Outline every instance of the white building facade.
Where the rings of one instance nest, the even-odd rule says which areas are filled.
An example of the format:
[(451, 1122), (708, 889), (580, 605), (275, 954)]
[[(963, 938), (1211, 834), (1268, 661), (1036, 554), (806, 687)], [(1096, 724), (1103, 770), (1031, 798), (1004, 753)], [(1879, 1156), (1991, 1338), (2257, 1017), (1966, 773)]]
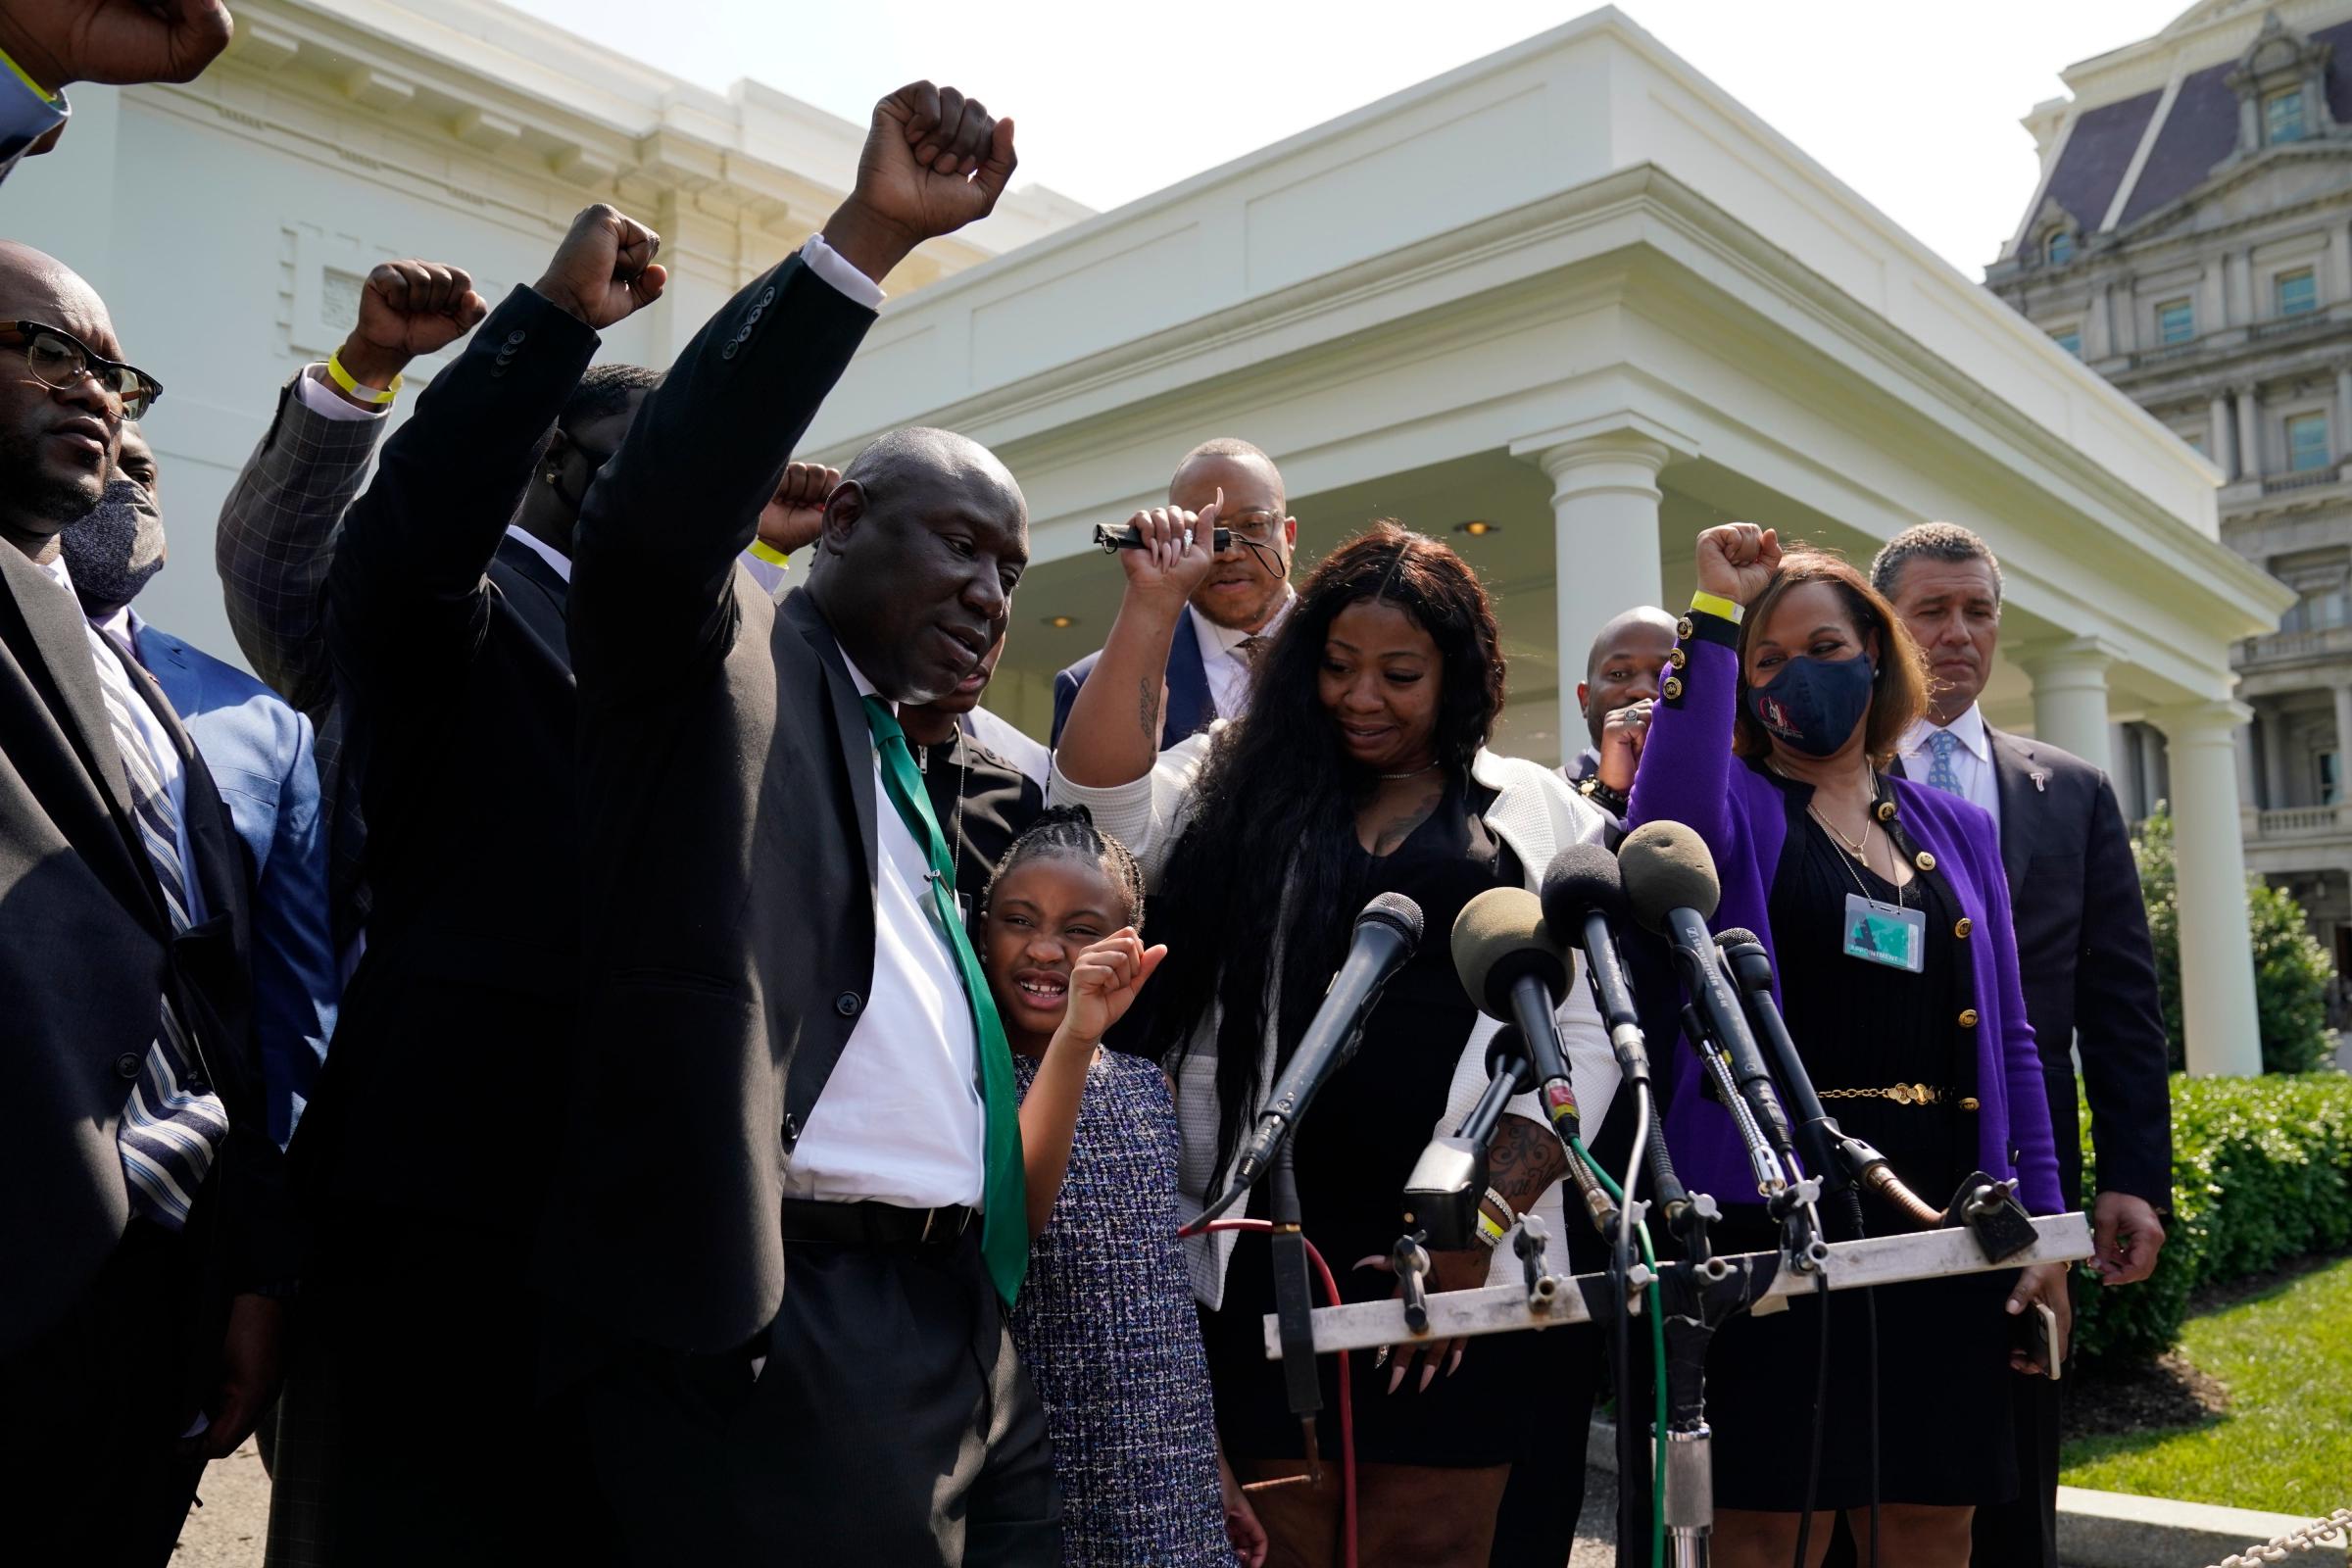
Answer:
[[(119, 89), (82, 84), (72, 89), (73, 121), (57, 152), (23, 163), (0, 193), (0, 233), (51, 252), (89, 279), (107, 301), (126, 354), (167, 387), (144, 428), (157, 451), (172, 562), (140, 601), (143, 614), (221, 657), (235, 658), (212, 565), (212, 527), (230, 481), (266, 427), (279, 385), (303, 364), (326, 357), (351, 328), (364, 276), (379, 261), (413, 256), (466, 267), (489, 302), (537, 277), (578, 210), (607, 200), (658, 229), (671, 278), (663, 299), (607, 334), (598, 359), (665, 366), (721, 301), (813, 233), (850, 186), (865, 129), (752, 80), (710, 93), (490, 0), (238, 0), (232, 49), (193, 83)], [(1087, 215), (1088, 210), (1034, 185), (1012, 192), (986, 223), (917, 251), (885, 283), (901, 296)], [(411, 368), (397, 418), (453, 350)]]

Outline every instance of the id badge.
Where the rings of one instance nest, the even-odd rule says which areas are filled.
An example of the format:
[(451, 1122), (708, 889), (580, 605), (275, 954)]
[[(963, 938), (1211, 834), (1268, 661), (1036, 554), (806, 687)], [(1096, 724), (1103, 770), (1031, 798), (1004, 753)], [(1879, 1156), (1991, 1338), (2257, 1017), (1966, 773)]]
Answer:
[(1924, 911), (1871, 900), (1851, 892), (1845, 896), (1843, 951), (1848, 956), (1916, 973), (1923, 971), (1927, 921)]

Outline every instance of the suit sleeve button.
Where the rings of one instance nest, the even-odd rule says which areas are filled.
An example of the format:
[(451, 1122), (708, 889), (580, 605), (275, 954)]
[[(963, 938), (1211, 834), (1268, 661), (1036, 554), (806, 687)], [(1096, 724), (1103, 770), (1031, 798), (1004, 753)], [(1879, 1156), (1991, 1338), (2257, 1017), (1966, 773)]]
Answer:
[(1679, 700), (1684, 690), (1684, 684), (1680, 677), (1668, 675), (1662, 683), (1662, 694), (1667, 701)]
[(1953, 934), (1957, 939), (1966, 940), (1970, 935), (1973, 929), (1973, 920), (1969, 917), (1963, 916), (1958, 919), (1954, 925)]
[(1973, 1113), (1980, 1110), (1980, 1101), (1974, 1097), (1964, 1097), (1958, 1104), (1963, 1111)]
[(1917, 853), (1914, 858), (1914, 864), (1919, 871), (1926, 872), (1931, 872), (1935, 870), (1936, 863), (1936, 858), (1933, 854), (1923, 850)]
[(845, 1018), (856, 1018), (863, 1007), (861, 998), (855, 992), (846, 991), (837, 997), (835, 1005), (838, 1013)]
[(1973, 1028), (1977, 1026), (1980, 1020), (1980, 1015), (1975, 1008), (1964, 1008), (1958, 1015), (1957, 1021), (1961, 1028)]
[(141, 1066), (141, 1058), (137, 1054), (126, 1052), (120, 1054), (115, 1058), (114, 1067), (119, 1076), (126, 1080), (135, 1080), (139, 1074)]
[(519, 328), (509, 333), (505, 340), (508, 345), (513, 346), (519, 345), (525, 341), (526, 333)]

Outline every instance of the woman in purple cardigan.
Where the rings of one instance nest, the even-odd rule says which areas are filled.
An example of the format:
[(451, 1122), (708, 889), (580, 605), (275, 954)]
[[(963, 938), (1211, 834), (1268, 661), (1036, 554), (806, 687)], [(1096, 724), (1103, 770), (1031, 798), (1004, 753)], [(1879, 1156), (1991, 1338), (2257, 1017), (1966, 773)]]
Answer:
[[(2024, 1007), (1996, 827), (1985, 812), (1950, 794), (1881, 771), (1927, 699), (1923, 661), (1890, 606), (1841, 558), (1799, 548), (1784, 556), (1773, 531), (1739, 522), (1706, 530), (1697, 541), (1697, 595), (1661, 686), (1632, 795), (1628, 825), (1675, 819), (1703, 836), (1722, 877), (1716, 928), (1748, 927), (1773, 951), (1778, 996), (1811, 1078), (1844, 1127), (1880, 1147), (1908, 1186), (1939, 1203), (1973, 1168), (2020, 1179), (2023, 1201), (2037, 1214), (2062, 1208), (2039, 1061)], [(2067, 1314), (2063, 1264), (1834, 1295), (1818, 1508), (1860, 1511), (1870, 1502), (1870, 1303), (1875, 1295), (1883, 1561), (1930, 1568), (1968, 1563), (1973, 1508), (2015, 1494), (2009, 1376), (2038, 1369), (2013, 1348), (2013, 1323), (2036, 1299)], [(1717, 1568), (1778, 1568), (1790, 1560), (1805, 1497), (1810, 1398), (1824, 1336), (1820, 1300), (1798, 1298), (1786, 1313), (1734, 1319), (1715, 1337), (1708, 1361), (1707, 1411), (1714, 1432)], [(1684, 1182), (1725, 1204), (1717, 1250), (1771, 1250), (1776, 1244), (1728, 1113), (1700, 1091), (1695, 1052), (1677, 1051), (1667, 1071), (1666, 1137)], [(1874, 1236), (1916, 1228), (1873, 1195), (1865, 1199), (1865, 1227)], [(1810, 1532), (1815, 1564), (1832, 1535), (1825, 1515)]]

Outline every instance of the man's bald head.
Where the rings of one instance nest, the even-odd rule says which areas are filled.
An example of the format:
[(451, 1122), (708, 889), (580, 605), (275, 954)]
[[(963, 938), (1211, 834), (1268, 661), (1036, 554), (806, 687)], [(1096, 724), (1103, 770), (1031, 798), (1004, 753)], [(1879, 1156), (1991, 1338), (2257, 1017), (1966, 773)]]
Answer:
[(1584, 682), (1579, 683), (1578, 696), (1594, 747), (1598, 748), (1604, 722), (1611, 711), (1655, 695), (1660, 670), (1667, 662), (1678, 637), (1676, 619), (1657, 607), (1642, 606), (1626, 610), (1607, 621), (1590, 648)]
[(823, 567), (812, 572), (807, 587), (852, 662), (890, 700), (922, 704), (941, 700), (977, 675), (982, 657), (1006, 631), (1011, 591), (1028, 564), (1026, 502), (1009, 471), (986, 447), (953, 431), (914, 427), (885, 433), (853, 459), (827, 502), (816, 549)]
[(87, 373), (64, 387), (51, 388), (32, 374), (15, 322), (27, 319), (62, 331), (104, 358), (124, 358), (102, 300), (86, 282), (56, 258), (17, 242), (0, 240), (0, 537), (39, 561), (54, 554), (56, 531), (89, 512), (101, 496), (122, 425), (122, 404)]
[[(1170, 480), (1169, 504), (1199, 514), (1222, 495), (1219, 524), (1237, 532), (1194, 593), (1193, 606), (1213, 624), (1251, 634), (1262, 631), (1287, 599), (1286, 574), (1296, 542), (1296, 521), (1288, 517), (1286, 484), (1271, 458), (1257, 446), (1239, 438), (1223, 437), (1200, 443), (1181, 458)], [(1265, 548), (1252, 551), (1244, 538), (1257, 538)]]

